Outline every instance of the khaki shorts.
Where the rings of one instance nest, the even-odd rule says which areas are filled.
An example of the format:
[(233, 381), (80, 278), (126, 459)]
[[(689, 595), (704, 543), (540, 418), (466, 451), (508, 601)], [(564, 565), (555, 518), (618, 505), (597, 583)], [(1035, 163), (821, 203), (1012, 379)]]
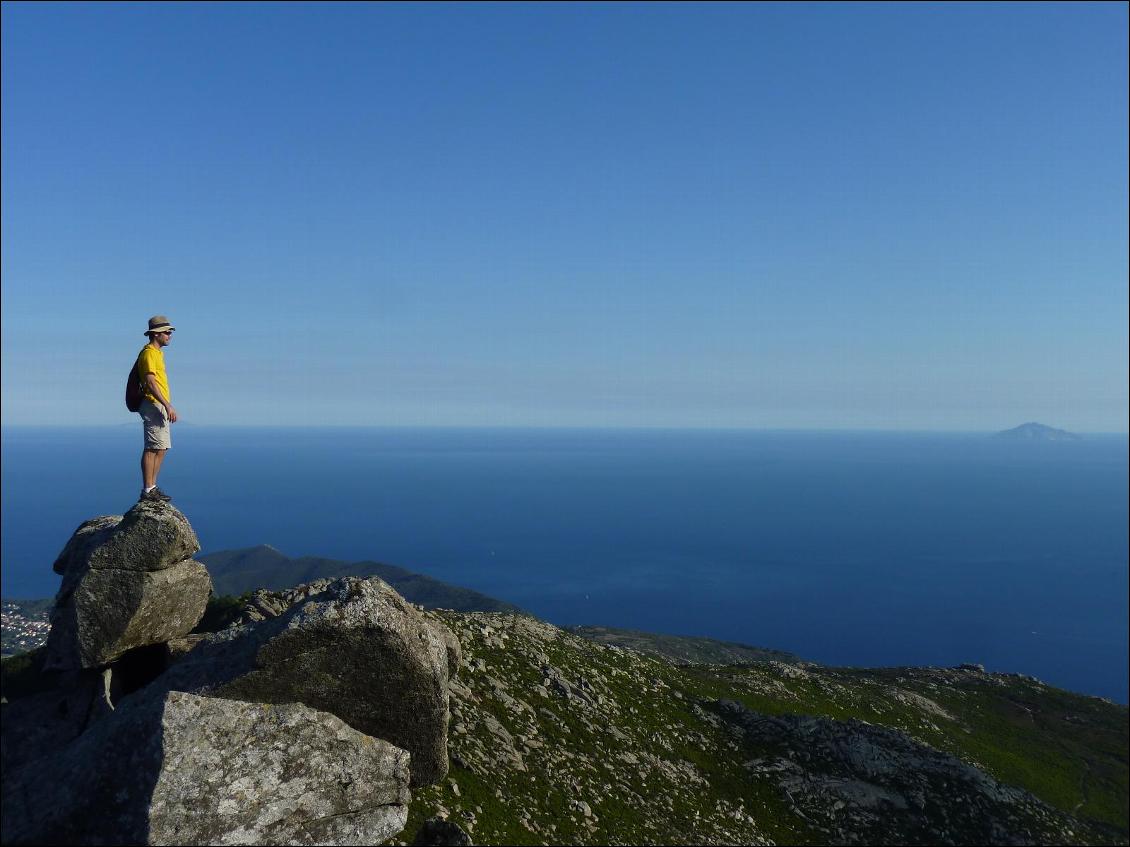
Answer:
[(166, 413), (163, 407), (145, 398), (140, 405), (139, 413), (143, 421), (145, 450), (164, 450), (171, 448), (171, 427)]

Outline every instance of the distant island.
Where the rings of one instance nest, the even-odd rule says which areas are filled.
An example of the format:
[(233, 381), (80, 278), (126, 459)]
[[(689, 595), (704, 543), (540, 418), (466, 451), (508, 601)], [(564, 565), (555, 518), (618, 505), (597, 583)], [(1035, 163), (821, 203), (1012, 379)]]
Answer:
[(1028, 422), (1014, 428), (998, 432), (994, 437), (1001, 439), (1025, 441), (1075, 441), (1080, 440), (1081, 436), (1064, 430), (1058, 429), (1034, 422)]

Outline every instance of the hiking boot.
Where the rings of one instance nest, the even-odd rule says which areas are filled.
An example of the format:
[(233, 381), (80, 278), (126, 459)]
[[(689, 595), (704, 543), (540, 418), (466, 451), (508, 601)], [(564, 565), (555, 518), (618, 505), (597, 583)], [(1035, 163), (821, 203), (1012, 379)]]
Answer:
[(172, 498), (157, 487), (155, 487), (151, 490), (146, 492), (144, 491), (140, 494), (139, 500), (161, 502), (169, 502)]

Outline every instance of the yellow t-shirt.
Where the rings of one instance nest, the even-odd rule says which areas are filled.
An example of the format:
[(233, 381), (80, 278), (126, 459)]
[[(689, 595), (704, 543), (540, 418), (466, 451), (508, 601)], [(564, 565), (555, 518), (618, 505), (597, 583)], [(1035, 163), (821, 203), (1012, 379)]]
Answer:
[(159, 406), (161, 401), (148, 390), (146, 377), (150, 373), (155, 374), (157, 383), (168, 401), (171, 402), (171, 396), (169, 391), (168, 380), (162, 351), (148, 344), (143, 347), (138, 356), (137, 363), (137, 373), (143, 387), (145, 397)]

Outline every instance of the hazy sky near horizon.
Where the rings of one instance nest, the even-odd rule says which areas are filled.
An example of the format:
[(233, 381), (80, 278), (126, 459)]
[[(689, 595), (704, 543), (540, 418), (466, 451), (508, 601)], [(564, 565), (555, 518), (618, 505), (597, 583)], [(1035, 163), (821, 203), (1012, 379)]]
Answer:
[(167, 313), (179, 329), (166, 353), (174, 403), (185, 423), (1003, 429), (1031, 420), (1080, 431), (1128, 431), (1127, 4), (438, 4), (3, 4), (2, 417), (3, 424), (124, 424), (123, 383), (150, 314)]

